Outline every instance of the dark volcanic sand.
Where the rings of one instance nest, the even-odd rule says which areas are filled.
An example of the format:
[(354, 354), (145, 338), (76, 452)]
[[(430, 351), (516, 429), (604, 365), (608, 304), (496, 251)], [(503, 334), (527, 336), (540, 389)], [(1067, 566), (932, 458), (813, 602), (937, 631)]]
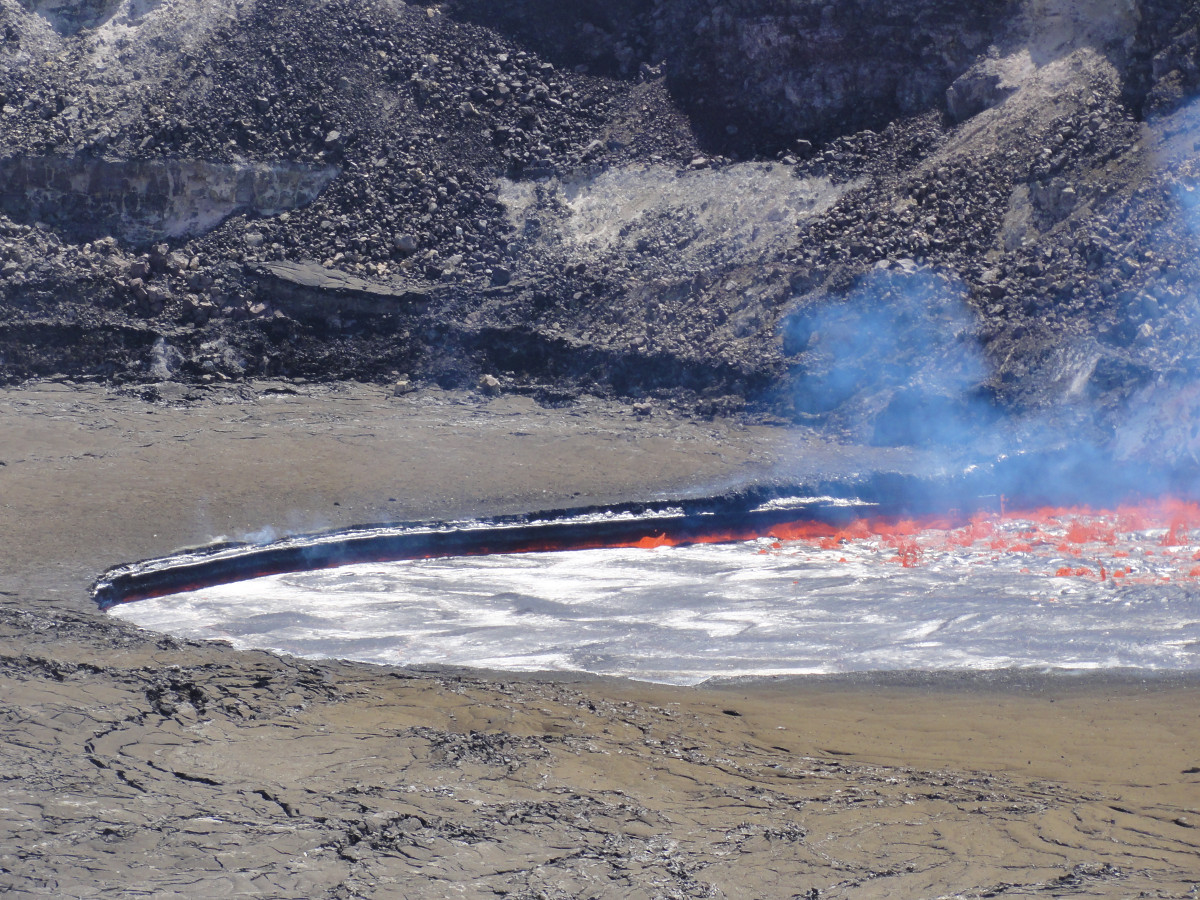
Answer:
[(640, 419), (626, 406), (596, 402), (549, 410), (521, 398), (427, 393), (394, 398), (381, 388), (256, 385), (219, 392), (163, 385), (160, 403), (61, 382), (6, 390), (0, 397), (0, 888), (17, 896), (518, 897), (854, 897), (1019, 895), (1184, 897), (1200, 877), (1200, 717), (1192, 680), (1136, 677), (910, 676), (823, 679), (685, 689), (591, 679), (519, 679), (496, 673), (419, 672), (301, 661), (138, 633), (93, 611), (85, 587), (102, 568), (219, 536), (238, 537), (267, 527), (304, 530), (385, 520), (503, 513), (721, 489), (749, 480), (854, 473), (859, 467), (911, 469), (918, 461), (815, 446), (782, 429), (680, 420), (661, 410)]

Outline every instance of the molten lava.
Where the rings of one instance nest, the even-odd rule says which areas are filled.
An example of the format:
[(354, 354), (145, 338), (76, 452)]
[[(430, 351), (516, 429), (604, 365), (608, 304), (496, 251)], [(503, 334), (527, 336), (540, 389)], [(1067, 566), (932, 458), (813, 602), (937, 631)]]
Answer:
[(1185, 501), (1163, 500), (1104, 510), (1080, 507), (985, 511), (918, 517), (862, 515), (868, 510), (768, 508), (772, 521), (749, 511), (557, 518), (331, 534), (256, 548), (234, 546), (163, 566), (135, 569), (106, 596), (127, 599), (178, 586), (164, 599), (122, 604), (115, 614), (137, 624), (190, 638), (230, 640), (237, 645), (395, 665), (450, 664), (513, 670), (574, 670), (691, 684), (707, 678), (914, 669), (1006, 668), (1200, 670), (1200, 509)]
[[(910, 569), (953, 554), (979, 564), (1018, 554), (1027, 560), (1029, 574), (1146, 584), (1158, 584), (1200, 578), (1200, 541), (1193, 546), (1193, 529), (1200, 525), (1200, 503), (1167, 497), (1106, 510), (1081, 506), (1007, 510), (1002, 502), (998, 513), (976, 513), (965, 519), (953, 513), (921, 519), (858, 518), (841, 527), (814, 521), (780, 523), (766, 530), (727, 530), (676, 537), (661, 532), (632, 541), (587, 545), (585, 549), (630, 547), (643, 549), (770, 538), (771, 543), (759, 549), (759, 553), (790, 553), (804, 549), (835, 550), (850, 548), (895, 551), (883, 560)], [(550, 543), (527, 550), (549, 551), (567, 549)]]
[[(1200, 578), (1200, 545), (1193, 538), (1193, 529), (1200, 524), (1200, 506), (1196, 502), (1168, 498), (1103, 510), (1081, 507), (1046, 507), (1022, 511), (1004, 510), (993, 514), (976, 513), (963, 522), (950, 515), (920, 520), (858, 519), (837, 530), (812, 522), (787, 523), (769, 530), (774, 542), (760, 552), (797, 552), (806, 548), (819, 550), (856, 549), (861, 551), (890, 549), (895, 555), (878, 557), (906, 568), (916, 568), (932, 560), (953, 557), (976, 564), (995, 562), (1003, 556), (1020, 556), (1030, 574), (1143, 584), (1159, 584)], [(731, 540), (731, 535), (712, 535), (711, 541)]]
[(1015, 512), (1007, 509), (1002, 497), (997, 512), (949, 513), (921, 518), (812, 516), (791, 521), (773, 511), (767, 519), (759, 510), (710, 515), (683, 512), (647, 517), (534, 520), (528, 523), (406, 529), (384, 527), (341, 534), (305, 536), (261, 546), (239, 545), (119, 567), (102, 576), (93, 590), (101, 607), (268, 575), (324, 569), (358, 563), (552, 551), (632, 548), (649, 550), (688, 545), (757, 541), (762, 554), (813, 554), (834, 561), (853, 554), (863, 563), (893, 564), (909, 570), (943, 563), (975, 565), (1020, 560), (1021, 574), (1090, 579), (1113, 585), (1189, 582), (1200, 577), (1200, 543), (1193, 544), (1193, 530), (1200, 525), (1200, 507), (1196, 502), (1169, 498), (1100, 510), (1084, 507), (1046, 507)]
[[(1167, 497), (1108, 510), (1085, 507), (1045, 507), (1015, 511), (1005, 508), (1003, 500), (997, 513), (976, 513), (965, 519), (953, 513), (921, 519), (858, 518), (841, 527), (815, 521), (782, 522), (766, 530), (727, 530), (676, 537), (660, 533), (606, 546), (651, 549), (692, 544), (723, 543), (768, 538), (772, 543), (759, 549), (759, 553), (794, 553), (806, 548), (822, 550), (891, 550), (880, 559), (909, 569), (952, 555), (979, 564), (996, 561), (1002, 556), (1021, 556), (1027, 564), (1026, 573), (1132, 584), (1159, 584), (1200, 578), (1200, 541), (1193, 546), (1192, 529), (1200, 525), (1200, 503)], [(562, 545), (549, 544), (528, 550), (549, 551), (565, 549)], [(587, 550), (606, 545), (589, 543)]]

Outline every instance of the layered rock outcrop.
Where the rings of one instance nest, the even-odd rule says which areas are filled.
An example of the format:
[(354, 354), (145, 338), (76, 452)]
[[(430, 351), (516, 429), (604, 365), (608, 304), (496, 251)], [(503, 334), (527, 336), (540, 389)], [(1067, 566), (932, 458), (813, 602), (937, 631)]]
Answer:
[(270, 217), (311, 203), (338, 174), (337, 168), (285, 162), (226, 164), (184, 159), (156, 159), (123, 161), (54, 156), (48, 157), (20, 157), (0, 162), (0, 209), (15, 221), (27, 224), (42, 222), (84, 242), (112, 235), (134, 245), (206, 234), (234, 214)]

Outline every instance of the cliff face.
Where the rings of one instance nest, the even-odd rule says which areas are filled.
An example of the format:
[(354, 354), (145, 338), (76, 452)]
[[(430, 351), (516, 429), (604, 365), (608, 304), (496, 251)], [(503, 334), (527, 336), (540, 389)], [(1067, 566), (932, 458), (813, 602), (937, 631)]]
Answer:
[(336, 167), (289, 163), (263, 164), (223, 164), (191, 159), (159, 159), (114, 161), (92, 158), (23, 156), (0, 163), (0, 208), (15, 221), (24, 223), (47, 222), (64, 234), (86, 242), (112, 235), (134, 246), (165, 240), (206, 234), (234, 213), (270, 217), (312, 202), (338, 174)]
[(543, 0), (504, 4), (458, 0), (446, 6), (449, 15), (493, 28), (529, 45), (559, 64), (584, 67), (594, 73), (622, 77), (664, 72), (672, 95), (689, 116), (709, 151), (774, 152), (797, 140), (822, 141), (938, 107), (949, 84), (1010, 27), (1019, 13), (1018, 0), (1001, 0), (969, 6), (938, 0), (903, 3), (875, 0), (830, 3), (807, 0), (629, 0), (613, 3), (588, 2), (554, 3)]
[[(968, 430), (1038, 410), (1108, 443), (1131, 419), (1129, 401), (1164, 411), (1197, 371), (1196, 129), (1190, 100), (1200, 79), (1193, 3), (1036, 0), (979, 4), (733, 0), (408, 4), (292, 0), (78, 3), (0, 2), (0, 371), (8, 380), (55, 372), (129, 380), (237, 378), (249, 374), (392, 378), (466, 385), (486, 375), (502, 388), (562, 398), (582, 390), (686, 404), (706, 414), (748, 408), (893, 444), (913, 439), (904, 418), (953, 409)], [(408, 295), (419, 284), (422, 304), (358, 315), (332, 292), (323, 315), (318, 278), (297, 317), (264, 266), (286, 263), (363, 285), (364, 296)], [(842, 340), (837, 334), (899, 331), (912, 339)], [(1165, 411), (1119, 445), (1143, 447)], [(953, 360), (927, 350), (945, 339), (963, 349)], [(894, 366), (877, 378), (871, 368), (884, 345)], [(80, 324), (97, 340), (75, 352)]]
[(1150, 93), (1152, 107), (1173, 104), (1196, 87), (1194, 9), (1180, 0), (997, 0), (966, 5), (940, 0), (900, 3), (889, 0), (723, 0), (624, 0), (620, 2), (527, 0), (503, 4), (458, 0), (444, 6), (450, 15), (500, 31), (560, 64), (621, 77), (664, 71), (675, 99), (686, 109), (712, 151), (773, 152), (799, 140), (822, 142), (949, 104), (952, 117), (960, 119), (984, 109), (989, 91), (976, 90), (970, 98), (945, 96), (961, 75), (1009, 48), (1032, 44), (1036, 63), (1042, 65), (1069, 49), (1086, 44), (1108, 55), (1123, 70), (1131, 105), (1140, 109)]
[(717, 146), (783, 148), (796, 139), (818, 142), (870, 128), (879, 130), (893, 120), (938, 108), (949, 85), (1010, 26), (1018, 5), (1012, 1), (964, 5), (940, 0), (909, 3), (856, 0), (841, 3), (702, 0), (698, 2), (660, 2), (654, 12), (659, 55), (670, 61), (668, 77), (673, 89)]

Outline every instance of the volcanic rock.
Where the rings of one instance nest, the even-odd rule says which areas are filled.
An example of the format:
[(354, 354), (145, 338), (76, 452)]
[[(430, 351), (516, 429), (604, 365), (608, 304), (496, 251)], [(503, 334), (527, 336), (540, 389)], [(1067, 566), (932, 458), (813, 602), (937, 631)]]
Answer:
[(955, 80), (946, 91), (946, 102), (949, 115), (956, 121), (960, 122), (996, 105), (1016, 91), (1024, 77), (1032, 73), (1035, 67), (1031, 57), (1025, 52), (1003, 60), (988, 58), (974, 65)]
[[(183, 322), (197, 329), (178, 377), (211, 376), (199, 347), (218, 341), (235, 350), (247, 373), (390, 380), (396, 368), (449, 385), (470, 386), (492, 372), (524, 390), (670, 396), (694, 409), (706, 397), (741, 397), (738, 408), (871, 435), (893, 388), (849, 377), (857, 390), (844, 397), (804, 396), (831, 377), (790, 349), (789, 324), (816, 306), (857, 301), (878, 262), (909, 258), (965, 312), (973, 382), (961, 387), (1011, 417), (1052, 407), (1102, 441), (1143, 385), (1074, 374), (1073, 353), (1099, 357), (1091, 372), (1117, 370), (1134, 340), (1149, 372), (1184, 380), (1198, 368), (1195, 249), (1194, 9), (1183, 0), (1135, 4), (1004, 2), (964, 13), (942, 1), (793, 4), (786, 12), (765, 0), (494, 4), (460, 0), (436, 9), (285, 0), (233, 10), (170, 0), (138, 14), (106, 4), (4, 6), (0, 69), (4, 129), (0, 139), (0, 378), (53, 373), (144, 379), (149, 346)], [(80, 320), (97, 336), (150, 328), (148, 341), (105, 340), (103, 352), (74, 353), (70, 334)], [(915, 339), (894, 348), (914, 374), (925, 349)], [(57, 339), (29, 344), (29, 315)], [(1144, 303), (1151, 296), (1159, 312), (1149, 333)]]

